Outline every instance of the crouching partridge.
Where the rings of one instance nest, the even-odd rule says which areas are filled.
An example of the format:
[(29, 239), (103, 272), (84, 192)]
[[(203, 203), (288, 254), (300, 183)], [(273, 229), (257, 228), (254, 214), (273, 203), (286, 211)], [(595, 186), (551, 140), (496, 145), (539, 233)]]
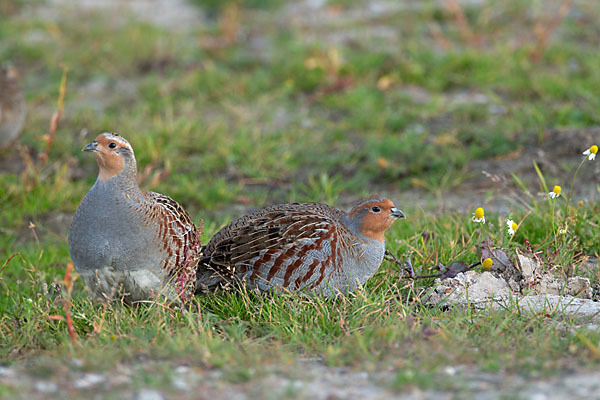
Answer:
[(277, 205), (258, 210), (230, 223), (217, 233), (204, 248), (198, 271), (197, 290), (209, 290), (230, 280), (237, 279), (244, 281), (251, 287), (264, 291), (279, 287), (291, 290), (304, 290), (323, 293), (328, 296), (341, 292), (346, 293), (365, 283), (377, 270), (382, 262), (385, 251), (384, 233), (398, 217), (403, 219), (404, 215), (388, 198), (370, 198), (359, 203), (348, 213), (323, 204), (313, 203), (297, 203)]
[(106, 298), (122, 298), (127, 302), (151, 299), (164, 294), (169, 300), (178, 297), (185, 299), (192, 294), (195, 286), (196, 269), (201, 252), (200, 240), (201, 228), (196, 228), (189, 216), (177, 202), (162, 194), (141, 190), (138, 185), (136, 161), (132, 147), (123, 137), (113, 133), (103, 133), (82, 149), (93, 153), (99, 167), (99, 175), (94, 185), (85, 196), (75, 214), (69, 233), (69, 250), (76, 269), (96, 295)]
[(5, 149), (11, 145), (17, 138), (21, 132), (26, 118), (27, 105), (18, 80), (19, 74), (15, 68), (10, 67), (0, 68), (0, 150)]

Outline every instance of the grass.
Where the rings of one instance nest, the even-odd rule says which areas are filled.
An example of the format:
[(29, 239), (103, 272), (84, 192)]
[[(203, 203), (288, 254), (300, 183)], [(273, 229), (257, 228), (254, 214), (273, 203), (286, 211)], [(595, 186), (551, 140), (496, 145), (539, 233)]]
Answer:
[[(569, 173), (580, 159), (578, 154), (551, 161), (560, 167), (531, 173), (535, 181), (516, 176), (510, 186), (518, 191), (522, 205), (501, 213), (486, 209), (487, 225), (480, 226), (470, 221), (472, 209), (486, 200), (471, 197), (464, 185), (474, 178), (470, 164), (515, 156), (528, 159), (527, 149), (554, 140), (548, 130), (574, 128), (585, 130), (597, 125), (600, 82), (598, 36), (588, 32), (600, 19), (593, 2), (580, 1), (560, 25), (542, 50), (530, 36), (534, 22), (552, 17), (516, 1), (467, 7), (463, 11), (475, 39), (466, 39), (454, 13), (429, 1), (419, 9), (399, 9), (353, 21), (342, 14), (363, 4), (359, 1), (329, 1), (326, 12), (342, 12), (341, 19), (308, 30), (297, 24), (272, 20), (287, 5), (274, 1), (195, 2), (209, 10), (206, 24), (178, 34), (128, 17), (125, 24), (95, 11), (72, 18), (18, 17), (22, 3), (0, 1), (10, 17), (0, 17), (0, 60), (8, 59), (21, 68), (30, 114), (19, 147), (0, 155), (5, 170), (0, 175), (0, 287), (0, 358), (10, 364), (40, 356), (36, 374), (56, 376), (72, 357), (82, 360), (84, 370), (108, 371), (117, 363), (135, 363), (141, 356), (224, 371), (225, 381), (239, 384), (293, 364), (296, 357), (315, 358), (331, 366), (346, 366), (373, 372), (389, 367), (394, 378), (384, 383), (396, 391), (409, 387), (461, 390), (461, 381), (444, 378), (444, 367), (465, 364), (489, 372), (506, 371), (527, 374), (552, 374), (572, 368), (597, 368), (600, 333), (581, 326), (585, 321), (552, 314), (523, 315), (514, 307), (484, 312), (428, 307), (420, 303), (432, 280), (406, 281), (397, 265), (387, 262), (359, 293), (336, 299), (285, 293), (262, 295), (246, 292), (196, 297), (190, 311), (167, 309), (158, 305), (108, 306), (91, 302), (81, 279), (75, 280), (70, 302), (78, 345), (72, 342), (65, 323), (50, 317), (63, 314), (66, 291), (62, 281), (69, 258), (66, 240), (69, 218), (95, 179), (96, 164), (78, 150), (99, 132), (115, 130), (134, 145), (144, 188), (168, 194), (185, 206), (195, 220), (205, 219), (204, 242), (224, 224), (248, 208), (284, 201), (323, 201), (342, 206), (373, 192), (393, 193), (402, 204), (403, 192), (418, 191), (441, 199), (451, 195), (466, 199), (456, 211), (439, 212), (437, 207), (401, 204), (409, 219), (395, 224), (387, 236), (387, 249), (400, 256), (408, 254), (421, 273), (436, 272), (438, 263), (479, 261), (477, 245), (487, 237), (511, 255), (527, 249), (526, 240), (563, 276), (580, 269), (597, 286), (600, 272), (584, 268), (586, 260), (599, 256), (600, 203), (573, 199), (568, 214), (564, 212)], [(48, 122), (56, 108), (63, 62), (69, 69), (64, 111), (45, 167), (28, 172), (29, 185), (23, 184), (25, 160), (44, 152)], [(166, 367), (158, 365), (156, 371), (139, 371), (133, 383), (164, 388), (172, 379)], [(561, 181), (565, 194), (553, 204), (537, 195)], [(392, 38), (354, 34), (379, 27), (393, 31)], [(507, 215), (521, 224), (513, 239), (504, 234)], [(568, 235), (556, 236), (557, 222), (569, 221)], [(593, 163), (585, 162), (581, 173), (591, 177)], [(575, 188), (588, 188), (591, 181), (579, 177)], [(496, 187), (487, 196), (499, 198), (504, 188)], [(0, 388), (0, 396), (11, 396), (10, 388)], [(356, 38), (336, 42), (335, 34)], [(472, 100), (475, 95), (483, 96), (483, 104)], [(581, 151), (594, 143), (580, 143)]]

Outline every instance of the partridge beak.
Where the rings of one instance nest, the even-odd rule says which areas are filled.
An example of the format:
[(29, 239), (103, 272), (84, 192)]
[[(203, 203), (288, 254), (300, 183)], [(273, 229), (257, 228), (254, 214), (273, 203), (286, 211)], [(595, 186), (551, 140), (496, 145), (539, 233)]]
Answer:
[(88, 144), (82, 148), (82, 151), (92, 151), (94, 152), (99, 151), (97, 147), (98, 143), (98, 142), (95, 141)]
[(393, 208), (392, 207), (390, 216), (397, 218), (406, 218), (405, 214), (400, 210), (396, 208)]

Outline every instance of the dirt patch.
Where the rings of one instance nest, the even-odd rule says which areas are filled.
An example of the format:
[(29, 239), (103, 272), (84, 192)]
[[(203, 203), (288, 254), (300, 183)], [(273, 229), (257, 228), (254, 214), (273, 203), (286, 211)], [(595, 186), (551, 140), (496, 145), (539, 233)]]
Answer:
[[(566, 375), (551, 377), (532, 376), (526, 377), (505, 372), (486, 373), (464, 365), (447, 365), (432, 379), (448, 383), (448, 389), (442, 390), (421, 389), (409, 384), (398, 390), (393, 389), (398, 377), (405, 377), (414, 373), (409, 370), (400, 371), (391, 367), (380, 371), (369, 373), (345, 367), (329, 367), (316, 360), (298, 360), (293, 366), (284, 368), (270, 367), (266, 372), (250, 371), (255, 376), (242, 383), (233, 383), (220, 371), (194, 366), (172, 364), (157, 360), (146, 360), (144, 364), (126, 365), (120, 364), (107, 373), (84, 371), (79, 360), (72, 360), (69, 365), (54, 369), (52, 378), (37, 376), (31, 372), (43, 370), (34, 362), (27, 366), (0, 367), (0, 385), (14, 398), (41, 399), (50, 398), (64, 398), (83, 399), (93, 396), (154, 400), (170, 398), (187, 399), (198, 398), (198, 394), (202, 392), (202, 398), (227, 399), (275, 398), (281, 396), (286, 398), (335, 399), (449, 399), (464, 395), (480, 398), (491, 398), (508, 397), (553, 399), (574, 398), (593, 398), (600, 389), (600, 372), (570, 372)], [(167, 381), (159, 386), (138, 385), (142, 376), (153, 373), (153, 381)]]
[(127, 1), (113, 0), (96, 1), (92, 0), (82, 0), (75, 3), (68, 0), (50, 0), (24, 10), (23, 17), (33, 16), (44, 19), (54, 21), (65, 16), (65, 13), (82, 14), (97, 12), (108, 13), (114, 17), (113, 22), (118, 23), (124, 23), (132, 17), (172, 31), (187, 31), (205, 22), (204, 16), (200, 8), (194, 6), (186, 0), (131, 0)]

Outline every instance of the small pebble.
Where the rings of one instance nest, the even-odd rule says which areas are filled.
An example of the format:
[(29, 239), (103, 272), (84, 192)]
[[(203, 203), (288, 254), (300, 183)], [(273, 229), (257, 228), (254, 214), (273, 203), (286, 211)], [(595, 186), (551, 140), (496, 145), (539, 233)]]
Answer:
[(54, 393), (58, 391), (58, 387), (56, 383), (44, 381), (39, 381), (35, 383), (35, 390), (36, 390), (43, 393)]
[(105, 379), (103, 375), (93, 373), (89, 373), (76, 380), (73, 384), (73, 387), (77, 389), (86, 389), (96, 385), (105, 381)]
[(160, 392), (155, 390), (149, 389), (142, 389), (136, 392), (135, 392), (132, 398), (132, 400), (163, 400), (164, 398)]

